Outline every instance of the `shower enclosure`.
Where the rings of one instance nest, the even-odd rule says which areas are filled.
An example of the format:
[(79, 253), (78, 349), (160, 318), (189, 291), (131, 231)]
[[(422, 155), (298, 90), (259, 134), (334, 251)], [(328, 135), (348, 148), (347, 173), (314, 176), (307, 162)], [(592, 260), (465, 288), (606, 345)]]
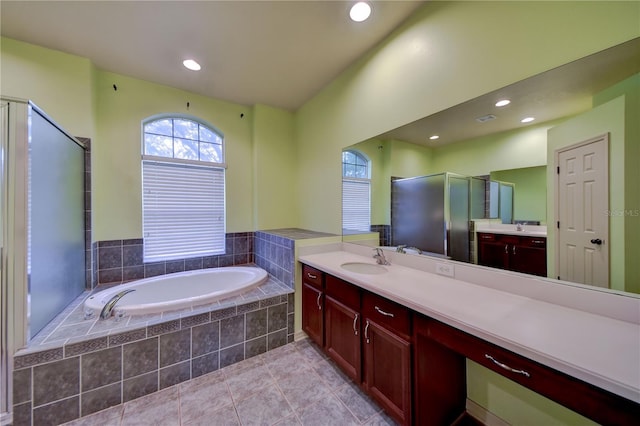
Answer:
[(2, 413), (7, 413), (10, 402), (9, 388), (11, 356), (86, 289), (85, 255), (85, 173), (84, 168), (85, 146), (65, 132), (31, 102), (3, 98), (1, 102), (0, 191), (0, 237), (1, 247), (0, 276), (2, 300), (0, 307), (2, 350)]

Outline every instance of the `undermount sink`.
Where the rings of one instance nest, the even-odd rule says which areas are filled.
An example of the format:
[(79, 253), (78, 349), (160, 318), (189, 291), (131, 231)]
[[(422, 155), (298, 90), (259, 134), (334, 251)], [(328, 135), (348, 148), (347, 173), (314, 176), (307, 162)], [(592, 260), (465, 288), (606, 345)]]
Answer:
[(382, 274), (387, 272), (387, 270), (384, 266), (376, 264), (360, 262), (350, 262), (339, 265), (344, 269), (353, 272), (363, 274)]

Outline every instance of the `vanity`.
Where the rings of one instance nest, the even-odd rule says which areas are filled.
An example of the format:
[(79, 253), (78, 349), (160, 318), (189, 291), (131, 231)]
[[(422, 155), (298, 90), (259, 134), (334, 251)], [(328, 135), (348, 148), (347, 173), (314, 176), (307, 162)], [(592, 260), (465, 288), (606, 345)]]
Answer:
[(515, 229), (515, 226), (511, 225), (514, 229), (485, 229), (477, 231), (478, 264), (491, 267), (545, 277), (547, 276), (547, 269), (546, 232), (519, 230)]
[[(463, 424), (471, 418), (466, 411), (466, 359), (471, 360), (599, 423), (617, 425), (635, 424), (640, 417), (640, 327), (637, 318), (613, 318), (562, 303), (556, 304), (532, 296), (503, 290), (519, 276), (468, 265), (395, 253), (386, 253), (391, 265), (377, 265), (369, 254), (372, 249), (343, 244), (339, 250), (302, 255), (302, 328), (347, 375), (402, 425), (432, 425)], [(624, 312), (640, 312), (640, 299), (605, 294), (603, 303), (611, 302), (617, 296)], [(561, 288), (565, 298), (586, 306), (591, 303), (579, 287), (572, 296), (572, 289)], [(444, 262), (456, 278), (438, 274)], [(527, 277), (521, 279), (540, 281), (540, 290), (550, 283)]]

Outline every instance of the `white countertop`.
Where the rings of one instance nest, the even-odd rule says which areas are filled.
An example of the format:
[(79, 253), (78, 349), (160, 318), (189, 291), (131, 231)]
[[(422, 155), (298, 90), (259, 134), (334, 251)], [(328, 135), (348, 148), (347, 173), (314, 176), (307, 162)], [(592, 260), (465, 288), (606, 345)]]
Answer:
[(301, 256), (300, 261), (399, 303), (428, 316), (550, 367), (634, 401), (640, 403), (640, 325), (550, 303), (395, 264), (386, 267), (388, 272), (377, 275), (354, 273), (341, 268), (341, 264), (348, 262), (375, 263), (373, 259), (345, 251), (333, 251), (324, 253)]
[(518, 230), (516, 225), (494, 224), (482, 225), (484, 224), (479, 224), (476, 229), (476, 233), (487, 233), (522, 236), (537, 237), (547, 237), (547, 226), (531, 225), (523, 225), (522, 230)]

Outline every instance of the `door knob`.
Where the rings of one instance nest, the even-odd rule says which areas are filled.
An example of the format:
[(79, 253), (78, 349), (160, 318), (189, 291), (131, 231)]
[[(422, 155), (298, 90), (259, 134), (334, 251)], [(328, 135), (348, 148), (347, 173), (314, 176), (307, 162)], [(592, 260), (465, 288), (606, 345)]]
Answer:
[(598, 238), (599, 239), (592, 239), (589, 241), (593, 244), (600, 245), (602, 244), (602, 240)]

